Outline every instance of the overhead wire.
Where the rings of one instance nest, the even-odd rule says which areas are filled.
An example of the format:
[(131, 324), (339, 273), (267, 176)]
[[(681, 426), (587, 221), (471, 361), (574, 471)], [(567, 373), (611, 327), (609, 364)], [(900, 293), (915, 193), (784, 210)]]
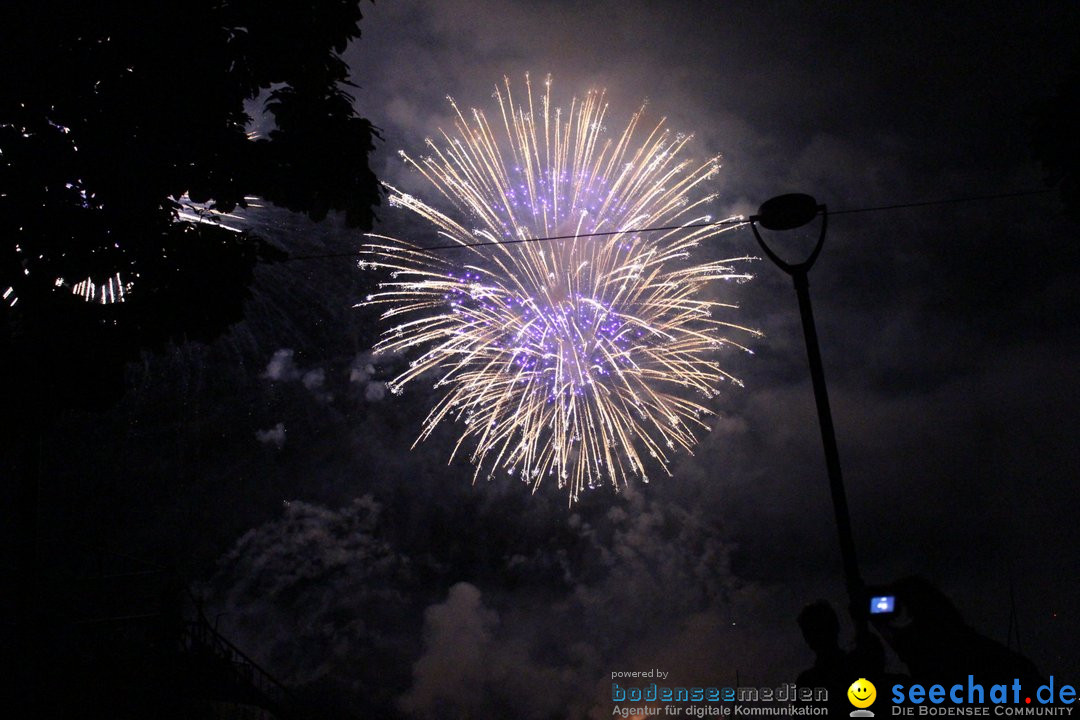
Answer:
[[(491, 246), (576, 239), (638, 233), (659, 232), (680, 229), (691, 229), (729, 225), (734, 226), (748, 225), (750, 221), (745, 218), (729, 218), (724, 220), (683, 225), (672, 225), (636, 228), (569, 235), (531, 237), (463, 244), (455, 243), (423, 247), (423, 251), (432, 252)], [(835, 210), (828, 210), (828, 215), (841, 215), (894, 210), (952, 204), (1013, 198), (1057, 192), (1054, 188), (1038, 189), (962, 197)], [(279, 262), (347, 257), (355, 257), (356, 251), (345, 253), (333, 253), (310, 255), (292, 255)]]

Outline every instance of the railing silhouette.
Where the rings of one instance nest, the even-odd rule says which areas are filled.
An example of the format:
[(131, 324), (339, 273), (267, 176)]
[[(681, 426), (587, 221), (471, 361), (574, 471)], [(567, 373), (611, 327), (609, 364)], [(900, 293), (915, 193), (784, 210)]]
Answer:
[(261, 708), (279, 720), (285, 720), (298, 717), (292, 707), (289, 690), (277, 679), (218, 632), (199, 608), (196, 619), (187, 623), (182, 639), (182, 649), (194, 659), (203, 660), (213, 658), (219, 668), (224, 669), (230, 676), (229, 687), (221, 688), (230, 699), (244, 704)]
[(86, 548), (63, 556), (63, 566), (54, 571), (54, 606), (52, 624), (77, 634), (90, 659), (98, 655), (115, 659), (122, 652), (130, 663), (168, 663), (175, 672), (177, 692), (194, 682), (205, 699), (229, 708), (227, 717), (248, 720), (308, 720), (286, 686), (216, 630), (203, 611), (201, 602), (188, 590), (185, 604), (185, 585), (172, 570), (130, 556), (96, 548)]

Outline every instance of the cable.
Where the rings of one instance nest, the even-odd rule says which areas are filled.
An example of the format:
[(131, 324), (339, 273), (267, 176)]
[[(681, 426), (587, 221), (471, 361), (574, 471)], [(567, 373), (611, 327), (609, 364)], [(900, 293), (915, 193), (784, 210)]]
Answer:
[[(727, 219), (727, 220), (704, 223), (639, 228), (569, 235), (526, 238), (522, 238), (500, 241), (492, 241), (464, 244), (449, 244), (420, 248), (425, 251), (437, 251), (480, 247), (573, 239), (637, 233), (654, 232), (679, 229), (688, 229), (728, 225), (743, 225), (749, 222), (744, 219)], [(317, 259), (343, 257), (354, 257), (357, 253), (335, 253), (319, 255), (291, 256), (284, 261), (299, 259)]]
[[(747, 219), (727, 219), (720, 221), (682, 225), (674, 225), (568, 235), (524, 238), (464, 244), (447, 244), (420, 248), (428, 252), (491, 246), (563, 240), (637, 233), (658, 232), (679, 229), (689, 229), (727, 225), (736, 226), (750, 224)], [(1043, 189), (917, 202), (827, 211), (831, 215), (840, 215), (901, 209), (1021, 197), (1056, 192), (1054, 188)], [(291, 256), (279, 262), (347, 257), (356, 257), (357, 252), (313, 255), (301, 255)]]
[(857, 213), (909, 208), (997, 199), (1027, 196), (1055, 192), (1055, 188), (1043, 188), (1045, 189), (1012, 192), (988, 195), (909, 203), (861, 208), (841, 210), (829, 210), (830, 215), (852, 214)]
[(669, 230), (711, 227), (725, 225), (739, 225), (748, 224), (746, 219), (728, 219), (721, 221), (681, 225), (673, 225), (620, 230), (547, 237), (531, 238), (522, 238), (510, 240), (463, 244), (449, 244), (424, 248), (424, 250), (432, 251), (500, 245), (505, 245), (532, 242), (549, 241), (639, 233), (665, 231)]

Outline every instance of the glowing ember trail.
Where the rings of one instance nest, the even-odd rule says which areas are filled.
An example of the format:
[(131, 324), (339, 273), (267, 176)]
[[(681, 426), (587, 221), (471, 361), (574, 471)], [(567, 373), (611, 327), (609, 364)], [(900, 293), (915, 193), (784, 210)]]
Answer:
[[(731, 336), (757, 336), (759, 332), (725, 320), (735, 306), (705, 299), (702, 292), (711, 281), (750, 279), (734, 266), (747, 257), (693, 264), (692, 248), (732, 226), (688, 227), (711, 221), (702, 211), (714, 196), (691, 197), (719, 169), (718, 157), (698, 165), (678, 156), (690, 138), (666, 131), (663, 121), (641, 134), (642, 107), (618, 138), (605, 137), (605, 93), (593, 92), (573, 101), (568, 112), (550, 106), (550, 77), (537, 104), (526, 75), (526, 96), (515, 100), (508, 80), (494, 92), (499, 108), (493, 125), (482, 111), (471, 110), (471, 123), (450, 98), (456, 117), (456, 134), (442, 133), (442, 142), (426, 141), (431, 154), (418, 160), (401, 153), (454, 209), (446, 212), (394, 188), (389, 188), (391, 205), (406, 208), (435, 226), (441, 238), (464, 249), (437, 253), (388, 236), (370, 235), (360, 266), (383, 269), (390, 277), (361, 306), (383, 305), (382, 318), (395, 323), (375, 347), (376, 352), (421, 352), (389, 386), (395, 394), (412, 381), (431, 376), (442, 395), (425, 420), (417, 444), (447, 418), (464, 425), (452, 455), (467, 451), (479, 477), (504, 470), (537, 488), (545, 477), (554, 477), (573, 503), (583, 488), (610, 481), (617, 489), (635, 476), (647, 482), (649, 465), (667, 472), (675, 452), (691, 449), (711, 410), (693, 398), (712, 399), (725, 379), (739, 383), (715, 359), (725, 345), (749, 351)], [(633, 229), (666, 226), (675, 228), (646, 234)], [(506, 242), (538, 237), (564, 237), (540, 242)]]

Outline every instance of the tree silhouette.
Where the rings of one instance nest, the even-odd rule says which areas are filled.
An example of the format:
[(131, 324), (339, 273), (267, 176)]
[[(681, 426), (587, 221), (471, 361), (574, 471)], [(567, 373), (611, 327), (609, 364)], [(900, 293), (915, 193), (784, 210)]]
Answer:
[[(212, 339), (240, 318), (256, 262), (282, 255), (250, 235), (180, 218), (181, 203), (190, 202), (228, 213), (253, 195), (320, 221), (334, 210), (350, 225), (369, 230), (380, 191), (367, 159), (377, 133), (369, 121), (358, 116), (346, 91), (348, 68), (340, 54), (360, 33), (361, 8), (356, 0), (312, 0), (268, 6), (253, 0), (196, 0), (180, 5), (110, 1), (19, 2), (8, 7), (0, 31), (0, 354), (5, 379), (18, 378), (17, 388), (33, 394), (31, 406), (98, 404), (117, 394), (124, 359), (172, 339)], [(245, 103), (267, 93), (266, 110), (275, 127), (263, 137), (249, 137)]]
[[(37, 553), (37, 497), (43, 436), (59, 410), (104, 405), (121, 393), (124, 364), (142, 350), (188, 339), (210, 341), (241, 318), (257, 261), (281, 259), (283, 254), (254, 236), (190, 219), (185, 204), (228, 213), (254, 196), (319, 220), (336, 211), (348, 225), (369, 230), (381, 195), (367, 160), (377, 134), (370, 122), (356, 114), (348, 92), (348, 68), (340, 54), (360, 33), (361, 8), (357, 0), (310, 0), (269, 5), (255, 0), (192, 0), (181, 4), (102, 0), (11, 1), (5, 4), (0, 30), (0, 378), (4, 424), (0, 444), (0, 477), (17, 479), (14, 536), (17, 567), (17, 636), (14, 648), (23, 705), (43, 696), (45, 651), (39, 645), (44, 609)], [(249, 136), (246, 103), (263, 96), (271, 129), (262, 137)]]

